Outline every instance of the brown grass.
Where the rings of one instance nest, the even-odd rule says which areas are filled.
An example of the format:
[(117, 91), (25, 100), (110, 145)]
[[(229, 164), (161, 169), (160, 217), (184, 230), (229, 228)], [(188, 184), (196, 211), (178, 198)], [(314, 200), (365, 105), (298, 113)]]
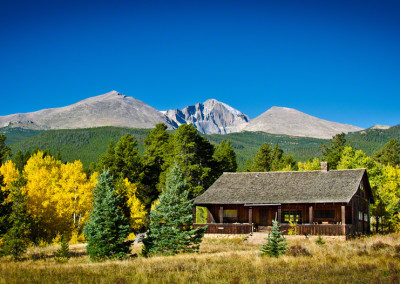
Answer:
[[(293, 252), (278, 259), (260, 256), (259, 249), (260, 245), (245, 243), (242, 238), (219, 239), (205, 238), (199, 254), (188, 254), (166, 257), (155, 257), (151, 258), (135, 257), (121, 261), (107, 261), (100, 263), (92, 263), (86, 254), (84, 245), (71, 245), (70, 249), (73, 256), (67, 264), (59, 264), (54, 261), (54, 253), (59, 246), (51, 246), (43, 248), (33, 248), (29, 250), (24, 260), (20, 262), (11, 262), (6, 258), (0, 259), (0, 283), (282, 283), (400, 283), (400, 256), (398, 250), (400, 246), (400, 235), (392, 234), (348, 241), (326, 240), (326, 245), (318, 246), (313, 240), (293, 239), (288, 242)], [(140, 245), (135, 245), (132, 253), (140, 253)]]

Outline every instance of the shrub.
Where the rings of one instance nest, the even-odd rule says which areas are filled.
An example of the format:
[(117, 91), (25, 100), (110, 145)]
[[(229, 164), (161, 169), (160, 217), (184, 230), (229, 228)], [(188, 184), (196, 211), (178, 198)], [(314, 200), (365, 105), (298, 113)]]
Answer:
[(286, 253), (289, 255), (294, 256), (312, 256), (312, 254), (305, 248), (300, 245), (294, 245), (289, 247)]
[(316, 241), (316, 244), (319, 245), (324, 245), (325, 243), (325, 241), (323, 241), (322, 237), (319, 235)]
[(379, 241), (375, 243), (371, 246), (372, 249), (376, 251), (390, 247), (390, 245), (382, 242), (383, 241)]

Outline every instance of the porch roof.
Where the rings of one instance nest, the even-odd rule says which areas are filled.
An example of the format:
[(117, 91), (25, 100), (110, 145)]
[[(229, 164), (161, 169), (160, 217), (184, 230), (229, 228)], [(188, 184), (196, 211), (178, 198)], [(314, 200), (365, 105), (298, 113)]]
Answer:
[(195, 204), (258, 204), (263, 203), (267, 204), (290, 203), (348, 203), (357, 191), (360, 183), (366, 173), (366, 169), (355, 169), (351, 170), (311, 171), (271, 172), (257, 172), (225, 173), (207, 190), (201, 195), (195, 198)]

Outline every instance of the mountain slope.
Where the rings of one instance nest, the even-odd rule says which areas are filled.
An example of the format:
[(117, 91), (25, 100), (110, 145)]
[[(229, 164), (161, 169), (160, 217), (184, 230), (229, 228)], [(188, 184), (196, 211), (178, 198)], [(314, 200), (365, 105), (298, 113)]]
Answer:
[(332, 122), (308, 115), (297, 110), (289, 108), (279, 107), (272, 107), (264, 113), (250, 121), (244, 129), (246, 131), (261, 131), (273, 134), (281, 134), (294, 136), (307, 137), (326, 139), (330, 138), (335, 135), (342, 132), (346, 133), (363, 130), (362, 128), (350, 125)]
[(136, 128), (152, 128), (157, 123), (163, 122), (167, 123), (165, 116), (160, 112), (141, 101), (134, 98), (123, 95), (115, 91), (86, 99), (69, 106), (58, 108), (46, 109), (34, 112), (22, 114), (16, 114), (0, 117), (0, 127), (12, 125), (30, 129), (67, 129), (86, 128), (104, 126), (112, 126)]
[(193, 106), (189, 106), (181, 110), (177, 109), (164, 112), (167, 117), (168, 117), (175, 128), (182, 124), (193, 124), (200, 133), (207, 134), (224, 134), (241, 131), (245, 126), (249, 120), (248, 116), (224, 103), (218, 101), (214, 99), (209, 99), (203, 103), (199, 103)]

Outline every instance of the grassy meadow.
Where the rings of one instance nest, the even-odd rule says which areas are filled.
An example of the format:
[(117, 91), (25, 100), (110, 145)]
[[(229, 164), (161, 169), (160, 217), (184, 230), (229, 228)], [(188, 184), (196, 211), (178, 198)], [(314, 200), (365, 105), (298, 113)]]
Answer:
[(23, 260), (15, 263), (4, 257), (0, 259), (0, 283), (283, 283), (396, 283), (400, 283), (400, 234), (389, 234), (391, 235), (369, 237), (345, 241), (335, 240), (325, 240), (327, 244), (317, 245), (314, 239), (290, 239), (288, 253), (278, 259), (261, 256), (259, 252), (260, 245), (249, 243), (240, 238), (205, 238), (199, 254), (185, 254), (174, 256), (164, 256), (148, 258), (137, 256), (141, 248), (141, 244), (135, 244), (132, 249), (132, 256), (126, 260), (95, 263), (90, 261), (83, 244), (70, 246), (71, 258), (68, 263), (62, 264), (56, 263), (54, 259), (54, 253), (59, 246), (50, 246), (39, 248), (34, 247), (29, 249)]

